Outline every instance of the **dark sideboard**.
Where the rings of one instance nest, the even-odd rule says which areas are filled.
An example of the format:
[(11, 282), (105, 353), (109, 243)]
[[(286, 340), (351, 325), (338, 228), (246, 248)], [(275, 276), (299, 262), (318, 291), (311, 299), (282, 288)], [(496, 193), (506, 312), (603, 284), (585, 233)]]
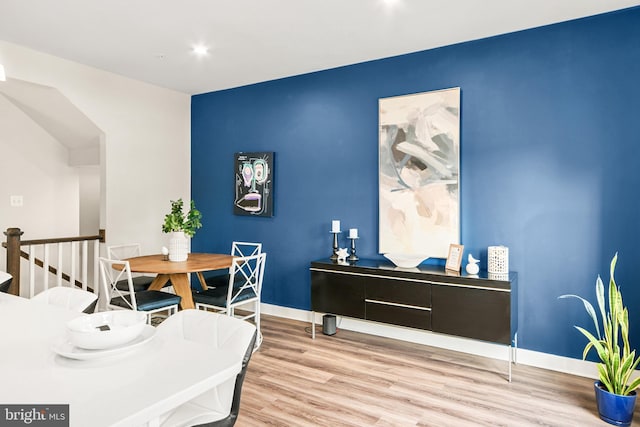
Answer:
[(407, 327), (501, 344), (509, 346), (509, 382), (511, 378), (511, 364), (517, 344), (517, 274), (512, 272), (507, 275), (491, 275), (484, 270), (474, 276), (463, 273), (450, 272), (439, 266), (421, 266), (411, 269), (399, 268), (387, 261), (362, 259), (354, 262), (337, 263), (328, 259), (310, 262), (311, 285), (312, 334), (315, 339), (315, 312), (325, 313)]

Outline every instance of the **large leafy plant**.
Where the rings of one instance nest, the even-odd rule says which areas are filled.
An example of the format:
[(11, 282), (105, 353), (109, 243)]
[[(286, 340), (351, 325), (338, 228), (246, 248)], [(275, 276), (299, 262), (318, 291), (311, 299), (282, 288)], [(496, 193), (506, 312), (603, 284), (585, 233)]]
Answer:
[(599, 275), (596, 281), (596, 296), (600, 317), (599, 321), (596, 311), (590, 302), (577, 295), (563, 295), (558, 298), (576, 298), (582, 301), (587, 312), (593, 320), (595, 328), (595, 335), (580, 326), (575, 326), (588, 340), (583, 352), (583, 359), (585, 359), (591, 349), (594, 348), (601, 362), (597, 365), (599, 373), (599, 380), (609, 392), (620, 395), (628, 395), (640, 385), (640, 377), (629, 383), (632, 374), (640, 362), (640, 357), (636, 358), (636, 351), (630, 349), (628, 310), (623, 304), (622, 295), (614, 279), (614, 273), (617, 260), (617, 252), (610, 263), (610, 276), (607, 299), (603, 283)]
[(175, 201), (171, 201), (171, 212), (165, 216), (164, 222), (161, 230), (166, 233), (173, 232), (184, 232), (186, 236), (193, 237), (195, 234), (196, 230), (202, 226), (201, 221), (201, 213), (196, 208), (193, 199), (190, 203), (190, 210), (185, 214), (183, 211), (184, 204), (182, 198)]

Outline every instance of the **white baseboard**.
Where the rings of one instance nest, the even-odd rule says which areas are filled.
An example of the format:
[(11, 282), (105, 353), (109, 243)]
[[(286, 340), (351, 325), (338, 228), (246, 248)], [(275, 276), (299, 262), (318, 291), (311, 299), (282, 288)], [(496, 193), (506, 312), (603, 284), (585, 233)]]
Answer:
[[(338, 316), (338, 328), (411, 342), (507, 361), (509, 357), (509, 350), (507, 346), (441, 334), (409, 328), (394, 326), (381, 323), (342, 317)], [(596, 379), (598, 375), (596, 363), (524, 349), (517, 349), (515, 363)], [(262, 303), (261, 308), (262, 313), (279, 317), (308, 322), (310, 323), (312, 318), (312, 312), (308, 311), (267, 304)], [(316, 313), (316, 324), (322, 324), (322, 313)]]

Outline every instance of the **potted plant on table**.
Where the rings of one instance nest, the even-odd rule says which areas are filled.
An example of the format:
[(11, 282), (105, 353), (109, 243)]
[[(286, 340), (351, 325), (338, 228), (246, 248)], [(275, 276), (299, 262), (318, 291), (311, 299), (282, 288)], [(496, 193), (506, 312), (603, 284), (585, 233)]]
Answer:
[(183, 212), (184, 203), (181, 198), (175, 201), (171, 201), (171, 209), (170, 213), (166, 215), (162, 227), (162, 231), (166, 233), (172, 233), (169, 248), (169, 260), (178, 262), (187, 260), (188, 254), (188, 244), (187, 237), (193, 237), (197, 229), (201, 227), (201, 215), (200, 211), (196, 209), (194, 201), (190, 200), (190, 210), (186, 213)]
[(603, 283), (599, 275), (596, 281), (596, 296), (600, 316), (599, 320), (594, 307), (585, 299), (576, 295), (563, 295), (558, 298), (576, 298), (582, 301), (587, 312), (593, 320), (595, 328), (595, 335), (580, 326), (575, 326), (588, 340), (583, 352), (583, 360), (593, 347), (596, 351), (600, 361), (597, 366), (599, 374), (599, 380), (595, 382), (594, 386), (598, 411), (601, 419), (611, 424), (622, 426), (629, 426), (632, 420), (636, 399), (636, 389), (640, 384), (640, 378), (631, 381), (631, 376), (640, 362), (640, 357), (636, 357), (636, 351), (630, 349), (628, 311), (623, 302), (621, 292), (614, 279), (614, 274), (617, 258), (617, 252), (610, 263), (610, 277), (608, 291), (606, 295)]

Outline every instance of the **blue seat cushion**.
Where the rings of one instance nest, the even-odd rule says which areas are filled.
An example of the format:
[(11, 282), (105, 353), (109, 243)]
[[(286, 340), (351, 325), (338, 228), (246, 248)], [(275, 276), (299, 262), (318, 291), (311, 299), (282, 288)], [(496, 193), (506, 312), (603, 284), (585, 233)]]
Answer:
[[(133, 286), (135, 292), (143, 291), (147, 290), (150, 285), (155, 278), (151, 276), (137, 276), (132, 278)], [(124, 279), (117, 282), (116, 285), (117, 289), (127, 292), (129, 291), (128, 284), (128, 280)]]
[[(205, 291), (197, 292), (193, 292), (193, 296), (194, 302), (220, 307), (227, 307), (227, 300), (228, 286), (220, 286), (222, 287), (211, 288)], [(255, 293), (250, 287), (241, 291), (240, 295), (237, 296), (234, 301), (236, 303), (257, 297)]]
[(220, 274), (222, 275), (218, 275), (207, 277), (205, 280), (207, 287), (211, 288), (224, 287), (228, 286), (229, 280), (229, 274)]
[[(180, 296), (160, 291), (142, 291), (135, 293), (136, 297), (137, 307), (139, 311), (148, 311), (179, 304), (181, 300)], [(124, 295), (126, 296), (113, 298), (110, 304), (129, 309), (131, 308), (131, 302), (130, 295)]]

